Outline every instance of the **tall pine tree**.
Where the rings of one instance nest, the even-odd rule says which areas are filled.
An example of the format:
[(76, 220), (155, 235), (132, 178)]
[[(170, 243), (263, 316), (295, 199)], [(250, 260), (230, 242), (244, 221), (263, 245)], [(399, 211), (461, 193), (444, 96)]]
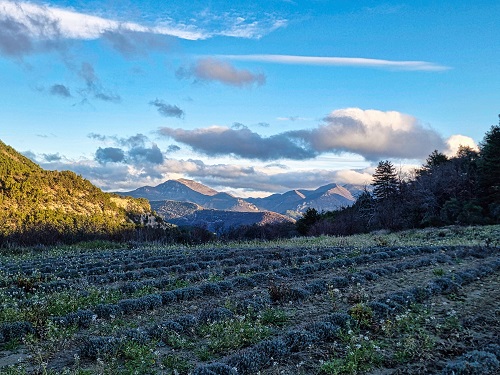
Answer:
[(372, 185), (374, 186), (373, 195), (378, 199), (384, 199), (388, 198), (397, 194), (398, 190), (399, 182), (397, 173), (395, 167), (390, 161), (386, 160), (384, 161), (380, 161), (373, 176), (373, 181)]

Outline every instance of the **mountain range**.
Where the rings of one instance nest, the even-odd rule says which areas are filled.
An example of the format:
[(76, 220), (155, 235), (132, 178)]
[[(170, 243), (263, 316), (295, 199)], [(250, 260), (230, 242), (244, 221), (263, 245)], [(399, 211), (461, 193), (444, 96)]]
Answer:
[(352, 205), (364, 187), (353, 185), (346, 185), (342, 186), (334, 183), (322, 186), (314, 190), (293, 190), (280, 194), (275, 194), (262, 198), (240, 198), (224, 192), (219, 192), (201, 183), (186, 179), (169, 180), (156, 186), (145, 186), (129, 192), (117, 192), (117, 194), (139, 198), (145, 198), (149, 200), (152, 208), (167, 221), (179, 225), (203, 225), (209, 228), (222, 226), (227, 227), (241, 225), (271, 223), (291, 221), (299, 216), (309, 208), (314, 208), (319, 211), (329, 211)]

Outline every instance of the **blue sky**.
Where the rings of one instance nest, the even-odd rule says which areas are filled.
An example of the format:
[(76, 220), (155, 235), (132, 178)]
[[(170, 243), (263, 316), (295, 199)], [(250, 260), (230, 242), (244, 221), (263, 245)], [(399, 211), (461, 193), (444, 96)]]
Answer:
[(69, 1), (23, 2), (0, 0), (0, 139), (49, 169), (73, 170), (107, 191), (130, 190), (143, 185), (156, 185), (168, 179), (186, 177), (241, 196), (256, 196), (298, 188), (314, 188), (331, 182), (367, 184), (379, 160), (389, 159), (406, 170), (421, 163), (434, 148), (452, 155), (460, 143), (474, 147), (497, 119), (500, 101), (500, 61), (498, 17), (500, 6), (496, 1), (456, 1), (380, 2), (271, 0), (247, 2), (217, 1)]

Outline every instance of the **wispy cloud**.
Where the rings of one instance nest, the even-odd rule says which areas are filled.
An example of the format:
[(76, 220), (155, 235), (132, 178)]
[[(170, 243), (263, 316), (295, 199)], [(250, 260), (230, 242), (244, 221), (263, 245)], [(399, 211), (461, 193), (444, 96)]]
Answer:
[(424, 61), (405, 61), (351, 57), (331, 57), (309, 56), (284, 55), (266, 54), (253, 54), (251, 55), (217, 55), (213, 57), (224, 59), (239, 61), (247, 61), (282, 64), (305, 65), (340, 66), (364, 67), (416, 71), (441, 71), (450, 69), (450, 67)]
[[(135, 22), (121, 21), (78, 12), (73, 10), (25, 2), (8, 1), (0, 0), (0, 18), (4, 19), (8, 18), (25, 27), (27, 32), (33, 37), (44, 39), (55, 39), (60, 38), (92, 40), (100, 38), (104, 33), (112, 31), (129, 31), (174, 36), (183, 39), (193, 40), (204, 39), (210, 36), (202, 31), (198, 31), (195, 26), (179, 25), (145, 26)], [(57, 27), (48, 28), (40, 27), (40, 20), (43, 20), (43, 25), (56, 25)]]
[(95, 72), (93, 65), (87, 62), (83, 62), (80, 69), (77, 74), (83, 79), (86, 84), (86, 89), (82, 90), (81, 93), (86, 98), (88, 94), (92, 94), (94, 98), (104, 101), (109, 102), (119, 103), (121, 101), (121, 97), (117, 94), (111, 92), (103, 88), (99, 78)]
[(297, 116), (290, 116), (286, 117), (277, 117), (276, 120), (281, 121), (289, 121), (293, 122), (298, 121), (307, 121), (311, 120), (311, 119), (303, 117)]
[(180, 67), (177, 71), (176, 74), (179, 79), (188, 79), (192, 78), (196, 81), (217, 81), (224, 84), (240, 87), (253, 85), (254, 84), (261, 85), (265, 83), (266, 79), (265, 75), (260, 73), (253, 73), (245, 69), (237, 70), (234, 66), (227, 62), (208, 57), (199, 59), (192, 65)]
[[(191, 19), (191, 24), (181, 21), (177, 22), (170, 19), (151, 25), (147, 25), (127, 20), (118, 20), (84, 13), (71, 9), (20, 1), (0, 0), (0, 51), (8, 55), (15, 56), (34, 52), (39, 42), (48, 42), (52, 43), (63, 40), (90, 40), (104, 38), (116, 49), (125, 55), (133, 55), (139, 53), (146, 47), (157, 49), (165, 49), (169, 47), (168, 41), (157, 39), (154, 35), (167, 36), (189, 40), (202, 40), (217, 36), (222, 36), (257, 39), (279, 28), (286, 26), (287, 20), (264, 15), (262, 19), (247, 18), (230, 14), (215, 16), (207, 13), (206, 17), (213, 18)], [(210, 28), (203, 28), (206, 24)], [(201, 27), (195, 24), (200, 23)]]

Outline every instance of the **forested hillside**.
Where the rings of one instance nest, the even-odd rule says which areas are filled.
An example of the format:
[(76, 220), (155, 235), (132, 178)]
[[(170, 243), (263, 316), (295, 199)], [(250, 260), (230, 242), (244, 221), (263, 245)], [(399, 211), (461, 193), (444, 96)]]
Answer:
[(69, 171), (46, 171), (10, 147), (0, 141), (0, 242), (11, 241), (26, 243), (50, 243), (65, 239), (86, 239), (90, 235), (97, 236), (102, 235), (111, 236), (132, 229), (139, 225), (151, 215), (151, 209), (147, 200), (126, 197), (105, 193), (85, 179)]

